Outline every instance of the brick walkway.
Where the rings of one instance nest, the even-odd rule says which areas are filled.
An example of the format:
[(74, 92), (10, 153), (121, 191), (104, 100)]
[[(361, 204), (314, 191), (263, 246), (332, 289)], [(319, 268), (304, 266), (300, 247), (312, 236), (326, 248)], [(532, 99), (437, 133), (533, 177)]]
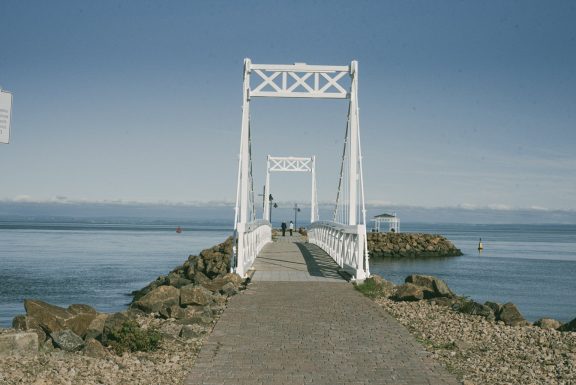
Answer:
[(280, 236), (272, 243), (266, 245), (256, 259), (253, 265), (254, 274), (251, 279), (255, 282), (274, 281), (280, 282), (284, 281), (333, 282), (346, 282), (338, 273), (338, 265), (321, 249), (317, 246), (306, 242), (301, 235), (294, 233), (294, 235), (284, 237)]
[(274, 282), (256, 281), (249, 285), (248, 289), (239, 295), (232, 298), (212, 333), (207, 339), (185, 384), (332, 384), (394, 384), (398, 385), (427, 384), (459, 384), (456, 380), (434, 361), (399, 323), (370, 300), (354, 290), (351, 284), (335, 282)]

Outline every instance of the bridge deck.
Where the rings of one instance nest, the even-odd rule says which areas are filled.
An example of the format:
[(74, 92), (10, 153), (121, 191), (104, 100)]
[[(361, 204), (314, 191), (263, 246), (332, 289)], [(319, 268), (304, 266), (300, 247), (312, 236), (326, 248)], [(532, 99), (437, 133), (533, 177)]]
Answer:
[(285, 237), (280, 236), (276, 238), (274, 242), (265, 246), (256, 259), (253, 266), (254, 273), (251, 279), (255, 282), (276, 281), (341, 282), (346, 282), (338, 273), (338, 265), (334, 262), (330, 256), (317, 246), (312, 244), (306, 243), (304, 238), (300, 234), (296, 233), (291, 237), (288, 232)]
[[(370, 300), (356, 291), (348, 284), (328, 278), (323, 282), (266, 282), (265, 277), (272, 277), (271, 271), (288, 271), (294, 273), (287, 278), (303, 277), (306, 272), (313, 278), (324, 278), (314, 275), (315, 268), (303, 267), (292, 246), (299, 249), (307, 266), (317, 266), (321, 272), (324, 265), (321, 254), (288, 239), (280, 239), (265, 249), (257, 261), (255, 278), (246, 291), (232, 298), (213, 331), (207, 339), (185, 384), (343, 384), (389, 384), (404, 385), (427, 384), (457, 384), (456, 379), (430, 358), (403, 326)], [(266, 269), (266, 274), (258, 274), (259, 268)], [(278, 251), (288, 249), (286, 254)], [(316, 254), (321, 260), (313, 259)]]

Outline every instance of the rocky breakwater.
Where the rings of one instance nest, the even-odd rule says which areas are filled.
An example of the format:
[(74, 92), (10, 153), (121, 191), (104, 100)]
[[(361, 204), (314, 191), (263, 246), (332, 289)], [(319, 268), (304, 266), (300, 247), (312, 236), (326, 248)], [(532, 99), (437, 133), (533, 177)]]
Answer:
[(493, 302), (479, 303), (453, 293), (443, 280), (432, 276), (409, 275), (403, 285), (396, 285), (378, 276), (373, 276), (356, 288), (372, 298), (406, 327), (425, 348), (450, 371), (459, 377), (465, 385), (498, 384), (576, 384), (576, 319), (563, 325), (558, 321), (547, 318), (540, 319), (533, 324), (524, 319), (517, 307), (513, 303), (501, 304)]
[(197, 256), (190, 256), (186, 262), (166, 275), (159, 277), (144, 288), (133, 293), (134, 299), (127, 310), (111, 314), (98, 312), (90, 306), (77, 304), (64, 308), (33, 299), (25, 300), (26, 314), (15, 317), (13, 321), (13, 329), (0, 330), (0, 384), (82, 384), (95, 383), (108, 384), (131, 383), (144, 384), (177, 383), (185, 376), (199, 349), (203, 337), (210, 331), (229, 298), (245, 288), (245, 281), (237, 275), (228, 273), (230, 256), (232, 251), (232, 240), (228, 239), (223, 243), (203, 251)]
[(464, 254), (457, 248), (447, 239), (441, 235), (417, 233), (396, 233), (390, 232), (386, 233), (370, 232), (367, 235), (369, 253), (372, 258), (418, 258), (460, 256)]

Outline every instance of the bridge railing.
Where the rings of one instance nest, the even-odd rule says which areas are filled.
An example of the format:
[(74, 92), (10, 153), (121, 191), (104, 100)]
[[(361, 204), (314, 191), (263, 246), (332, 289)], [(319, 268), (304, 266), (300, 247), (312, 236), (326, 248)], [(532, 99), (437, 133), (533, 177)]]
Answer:
[(345, 225), (334, 222), (326, 221), (318, 221), (310, 225), (308, 232), (308, 238), (309, 242), (317, 245), (329, 254), (339, 266), (354, 276), (355, 279), (362, 281), (369, 276), (368, 256), (366, 240), (366, 232), (365, 225)]
[(234, 255), (235, 253), (236, 267), (235, 272), (241, 276), (244, 277), (246, 273), (251, 267), (257, 255), (266, 244), (272, 241), (272, 228), (270, 223), (266, 220), (256, 220), (249, 223), (238, 223), (236, 233), (237, 246), (235, 248)]

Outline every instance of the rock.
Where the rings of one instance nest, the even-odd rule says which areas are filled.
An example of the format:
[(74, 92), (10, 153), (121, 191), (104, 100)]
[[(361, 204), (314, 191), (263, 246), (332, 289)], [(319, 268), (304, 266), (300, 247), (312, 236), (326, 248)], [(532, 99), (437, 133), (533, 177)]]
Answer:
[(86, 340), (91, 339), (101, 339), (103, 332), (105, 323), (109, 316), (110, 315), (102, 313), (97, 315), (91, 322), (88, 326), (86, 330), (85, 337)]
[(415, 233), (374, 233), (367, 233), (367, 240), (369, 253), (372, 258), (420, 258), (435, 257), (458, 256), (463, 255), (461, 251), (454, 246), (451, 242), (444, 237), (439, 235)]
[(180, 336), (180, 333), (183, 326), (180, 324), (175, 323), (171, 322), (166, 322), (161, 325), (160, 326), (158, 330), (162, 335), (167, 337), (176, 338)]
[(397, 301), (418, 301), (424, 299), (424, 292), (422, 287), (410, 283), (406, 283), (396, 287), (395, 292), (392, 298)]
[(450, 290), (446, 283), (442, 280), (433, 276), (423, 275), (411, 275), (405, 278), (405, 282), (410, 283), (426, 288), (424, 294), (426, 298), (443, 297), (454, 297), (454, 293)]
[(0, 356), (4, 355), (25, 354), (34, 354), (38, 352), (39, 346), (38, 335), (33, 332), (17, 332), (15, 333), (10, 333), (0, 334)]
[(199, 325), (195, 324), (190, 324), (192, 325), (183, 325), (180, 332), (180, 337), (184, 338), (185, 339), (198, 338), (205, 334), (206, 332), (205, 328), (204, 328)]
[(170, 273), (168, 277), (169, 285), (178, 288), (191, 284), (192, 282), (191, 280), (180, 276), (174, 273)]
[(208, 305), (211, 301), (212, 293), (207, 289), (202, 286), (194, 285), (188, 285), (181, 288), (180, 293), (180, 303), (182, 306), (189, 305)]
[(500, 320), (499, 317), (500, 312), (502, 308), (502, 305), (498, 303), (487, 301), (484, 304), (484, 305), (489, 307), (492, 309), (497, 321)]
[(221, 278), (225, 281), (234, 283), (237, 287), (241, 286), (244, 282), (244, 279), (237, 274), (235, 273), (227, 273)]
[(120, 312), (118, 313), (114, 313), (107, 317), (104, 323), (102, 334), (100, 339), (102, 343), (106, 346), (108, 345), (108, 342), (111, 335), (120, 331), (124, 323), (131, 319), (125, 314)]
[(217, 277), (212, 280), (206, 281), (201, 284), (201, 285), (214, 293), (219, 293), (223, 286), (229, 282), (225, 280), (221, 277)]
[(571, 332), (576, 331), (576, 318), (569, 322), (559, 327), (558, 330), (564, 332), (573, 331)]
[(56, 331), (50, 334), (55, 346), (65, 351), (72, 352), (80, 350), (84, 346), (84, 342), (82, 338), (69, 329), (63, 329), (65, 330)]
[(97, 317), (97, 312), (89, 312), (87, 313), (79, 313), (65, 321), (64, 326), (71, 330), (76, 334), (81, 337), (85, 337), (89, 326), (93, 320)]
[(214, 318), (214, 315), (210, 306), (206, 306), (201, 308), (197, 307), (192, 307), (194, 308), (187, 307), (186, 310), (187, 313), (185, 318), (181, 319), (179, 322), (183, 324), (211, 324)]
[(46, 332), (50, 333), (61, 330), (65, 328), (65, 321), (73, 317), (73, 314), (69, 313), (66, 309), (43, 302), (44, 301), (26, 299), (24, 302), (24, 306), (28, 317), (33, 317)]
[(476, 302), (471, 300), (464, 301), (458, 302), (452, 305), (452, 308), (455, 310), (465, 314), (476, 315), (481, 316), (489, 320), (494, 321), (495, 319), (495, 315), (491, 307)]
[(47, 338), (47, 340), (39, 343), (39, 351), (45, 353), (49, 353), (54, 351), (55, 350), (53, 342), (51, 338)]
[(83, 355), (94, 358), (101, 358), (99, 359), (105, 358), (108, 354), (108, 352), (103, 346), (100, 342), (93, 338), (87, 338), (85, 344), (84, 348), (82, 349)]
[(200, 271), (196, 271), (194, 275), (194, 277), (193, 281), (201, 285), (208, 284), (210, 284), (211, 280), (205, 274)]
[(25, 315), (17, 315), (13, 320), (12, 324), (13, 328), (17, 330), (28, 331), (34, 332), (38, 335), (38, 339), (39, 343), (40, 343), (46, 340), (47, 336), (38, 321), (33, 318), (29, 317)]
[(224, 295), (228, 296), (229, 297), (238, 294), (238, 288), (234, 283), (230, 282), (228, 282), (221, 288), (220, 292)]
[(455, 303), (455, 300), (451, 298), (443, 297), (437, 297), (428, 300), (429, 302), (430, 303), (434, 305), (450, 307)]
[(497, 318), (502, 321), (507, 325), (512, 326), (525, 326), (527, 322), (513, 303), (505, 303), (502, 307)]
[(534, 325), (539, 327), (543, 329), (558, 329), (562, 324), (558, 321), (554, 319), (546, 318), (541, 318), (534, 323)]
[(161, 309), (166, 308), (179, 303), (180, 294), (180, 290), (171, 286), (161, 286), (154, 289), (132, 304), (136, 307), (147, 313), (160, 312)]
[(227, 297), (219, 293), (215, 293), (214, 295), (213, 293), (212, 299), (215, 304), (223, 306), (225, 305), (227, 301)]
[(72, 314), (83, 314), (87, 313), (92, 314), (97, 314), (96, 310), (92, 307), (88, 305), (84, 304), (73, 304), (69, 306), (67, 310)]
[(84, 336), (87, 328), (90, 323), (97, 315), (96, 311), (91, 307), (87, 305), (77, 304), (72, 305), (67, 309), (53, 305), (37, 300), (27, 300), (23, 301), (27, 313), (27, 317), (34, 319), (43, 330), (50, 334), (54, 332), (66, 329), (70, 329), (80, 336)]
[(167, 318), (181, 319), (186, 317), (186, 311), (178, 305), (173, 305), (168, 308), (166, 308), (160, 311), (160, 315), (164, 318), (169, 319)]
[(395, 285), (391, 282), (386, 280), (378, 275), (372, 275), (364, 281), (364, 284), (369, 285), (373, 287), (375, 292), (377, 292), (373, 294), (377, 297), (391, 297), (394, 293)]

